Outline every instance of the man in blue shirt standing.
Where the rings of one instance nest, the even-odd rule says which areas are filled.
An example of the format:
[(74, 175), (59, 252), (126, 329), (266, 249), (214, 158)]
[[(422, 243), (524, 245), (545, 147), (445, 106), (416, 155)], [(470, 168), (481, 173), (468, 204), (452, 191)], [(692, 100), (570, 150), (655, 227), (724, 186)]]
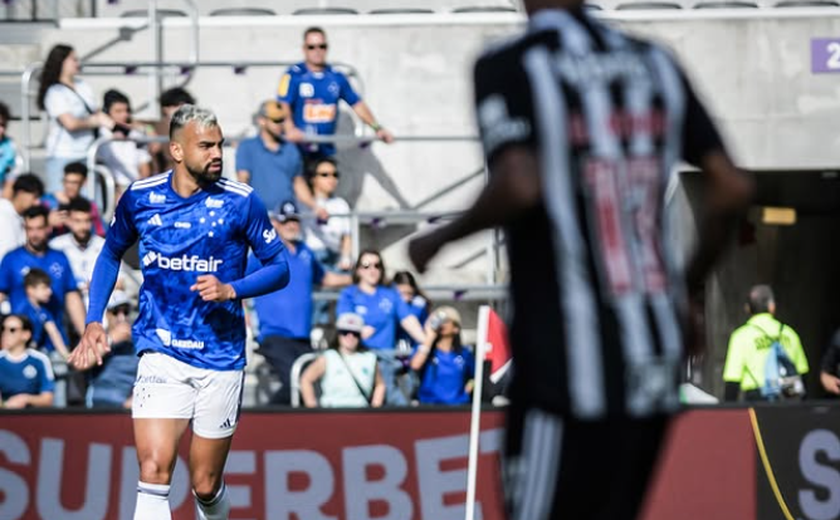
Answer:
[[(280, 289), (289, 282), (287, 254), (268, 218), (265, 207), (249, 185), (221, 178), (223, 135), (213, 112), (185, 104), (171, 117), (169, 150), (175, 163), (174, 170), (132, 183), (122, 196), (93, 273), (86, 330), (81, 342), (68, 360), (79, 370), (102, 364), (102, 357), (109, 349), (101, 318), (117, 279), (121, 256), (138, 240), (144, 281), (139, 298), (139, 311), (133, 327), (135, 349), (141, 357), (131, 405), (140, 474), (134, 520), (172, 520), (168, 498), (180, 438), (191, 422), (193, 431), (190, 450), (190, 476), (200, 520), (227, 520), (230, 505), (222, 474), (239, 416), (243, 386), (246, 338), (241, 300)], [(263, 267), (245, 276), (247, 252), (251, 248)]]
[[(290, 390), (290, 373), (292, 364), (301, 355), (312, 351), (310, 333), (312, 328), (313, 302), (313, 286), (336, 287), (351, 284), (351, 275), (326, 270), (302, 240), (300, 218), (297, 208), (292, 201), (287, 201), (270, 214), (274, 227), (288, 252), (289, 260), (290, 282), (285, 288), (254, 298), (254, 304), (259, 330), (257, 337), (260, 346), (260, 352), (279, 376), (281, 387), (271, 400), (272, 404), (288, 405), (291, 399)], [(259, 260), (252, 254), (248, 262), (248, 273), (256, 271), (260, 266)]]
[[(375, 131), (378, 138), (390, 144), (393, 140), (392, 134), (377, 122), (369, 107), (353, 89), (345, 75), (333, 69), (326, 61), (328, 45), (325, 32), (321, 27), (310, 27), (304, 32), (303, 43), (304, 61), (289, 68), (281, 79), (278, 91), (277, 100), (291, 110), (292, 118), (286, 121), (286, 135), (290, 141), (300, 143), (306, 140), (307, 135), (335, 135), (338, 116), (338, 101), (343, 100), (349, 104), (361, 120)], [(331, 143), (309, 143), (300, 145), (307, 161), (323, 157), (329, 157), (335, 155), (335, 146)]]
[(74, 273), (65, 254), (47, 246), (51, 230), (47, 220), (49, 212), (44, 206), (36, 205), (25, 211), (23, 215), (25, 227), (26, 244), (8, 253), (0, 263), (0, 300), (8, 298), (12, 309), (18, 309), (26, 303), (27, 298), (24, 283), (24, 276), (33, 268), (37, 268), (49, 274), (52, 279), (52, 294), (49, 303), (44, 306), (56, 319), (56, 323), (66, 343), (68, 336), (61, 319), (65, 309), (76, 332), (80, 335), (84, 329), (85, 311)]
[[(236, 167), (238, 180), (251, 186), (267, 208), (277, 208), (286, 200), (296, 199), (315, 212), (317, 212), (315, 200), (303, 175), (303, 162), (300, 152), (296, 146), (287, 142), (284, 136), (284, 126), (288, 118), (289, 110), (274, 100), (270, 100), (261, 104), (256, 118), (260, 130), (257, 136), (242, 141), (237, 148), (236, 157)], [(325, 219), (329, 216), (324, 213), (317, 216)]]

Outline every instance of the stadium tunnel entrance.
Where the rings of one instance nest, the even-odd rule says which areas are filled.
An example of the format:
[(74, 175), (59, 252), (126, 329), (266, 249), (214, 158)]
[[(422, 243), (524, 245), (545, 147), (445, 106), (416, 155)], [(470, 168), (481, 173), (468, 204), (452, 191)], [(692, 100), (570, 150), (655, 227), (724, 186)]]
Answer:
[[(840, 325), (840, 239), (840, 170), (791, 170), (756, 170), (751, 172), (756, 180), (756, 197), (747, 220), (738, 231), (733, 248), (729, 250), (707, 283), (706, 298), (706, 329), (708, 350), (700, 366), (701, 386), (719, 396), (723, 395), (722, 374), (730, 333), (749, 317), (744, 308), (749, 288), (762, 282), (771, 285), (777, 298), (777, 318), (794, 328), (800, 336), (811, 369), (805, 379), (810, 398), (821, 398), (825, 395), (819, 383), (820, 362), (833, 333)], [(681, 173), (681, 200), (689, 216), (683, 225), (694, 227), (692, 236), (696, 236), (696, 225), (700, 220), (702, 189), (700, 173), (693, 171)]]

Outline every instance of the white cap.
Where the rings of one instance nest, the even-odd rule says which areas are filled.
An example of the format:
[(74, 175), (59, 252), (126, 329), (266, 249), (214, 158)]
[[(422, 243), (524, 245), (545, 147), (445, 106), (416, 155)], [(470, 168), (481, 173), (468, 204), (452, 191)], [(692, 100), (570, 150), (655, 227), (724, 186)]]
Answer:
[(343, 331), (361, 333), (364, 326), (364, 319), (360, 315), (353, 313), (343, 313), (338, 318), (336, 322), (336, 330)]
[(112, 294), (109, 301), (107, 306), (107, 310), (111, 310), (116, 308), (122, 305), (128, 305), (132, 307), (134, 306), (133, 302), (124, 291), (120, 290), (115, 290)]

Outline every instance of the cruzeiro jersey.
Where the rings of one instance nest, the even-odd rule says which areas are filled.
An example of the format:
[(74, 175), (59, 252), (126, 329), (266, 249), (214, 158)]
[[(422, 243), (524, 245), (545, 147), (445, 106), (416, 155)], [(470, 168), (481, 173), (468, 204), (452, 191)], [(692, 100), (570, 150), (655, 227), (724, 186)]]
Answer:
[(106, 239), (114, 250), (122, 253), (139, 238), (139, 255), (144, 278), (139, 297), (139, 314), (133, 328), (137, 353), (149, 350), (158, 351), (194, 366), (217, 370), (239, 369), (245, 365), (245, 329), (241, 302), (237, 299), (220, 303), (203, 301), (198, 293), (190, 290), (200, 275), (212, 274), (225, 284), (243, 278), (249, 249), (264, 263), (285, 251), (269, 219), (264, 205), (247, 185), (223, 178), (186, 199), (171, 188), (172, 171), (132, 183), (120, 200)]

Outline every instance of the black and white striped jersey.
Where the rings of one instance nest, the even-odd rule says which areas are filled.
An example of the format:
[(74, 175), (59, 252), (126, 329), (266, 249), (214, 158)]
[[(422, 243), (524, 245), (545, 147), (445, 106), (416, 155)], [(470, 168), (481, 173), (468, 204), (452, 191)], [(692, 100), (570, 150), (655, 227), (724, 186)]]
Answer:
[(477, 116), (488, 165), (511, 146), (527, 146), (539, 156), (543, 203), (507, 227), (513, 309), (511, 332), (515, 361), (514, 396), (527, 403), (588, 420), (612, 416), (644, 416), (674, 408), (678, 403), (677, 376), (683, 350), (679, 306), (684, 289), (681, 274), (662, 241), (667, 231), (663, 211), (664, 194), (675, 164), (681, 157), (695, 164), (707, 153), (723, 147), (717, 131), (672, 57), (657, 45), (628, 36), (588, 17), (583, 11), (543, 10), (534, 15), (525, 34), (482, 55), (475, 68)]

